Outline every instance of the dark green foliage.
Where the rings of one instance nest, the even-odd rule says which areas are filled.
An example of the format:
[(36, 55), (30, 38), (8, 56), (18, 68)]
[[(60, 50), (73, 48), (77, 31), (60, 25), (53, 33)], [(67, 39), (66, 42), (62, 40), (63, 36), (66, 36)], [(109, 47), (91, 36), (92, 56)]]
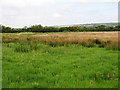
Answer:
[(51, 27), (46, 27), (48, 26), (44, 27), (43, 32), (59, 32), (59, 28)]
[(26, 32), (42, 32), (43, 30), (43, 26), (39, 25), (34, 25), (30, 27), (25, 29)]
[(42, 25), (34, 25), (30, 27), (26, 27), (26, 26), (23, 28), (16, 28), (18, 29), (9, 27), (1, 26), (1, 29), (0, 30), (3, 30), (1, 31), (0, 32), (5, 33), (11, 33), (26, 32), (43, 32), (41, 33), (48, 32), (65, 32), (63, 31), (70, 32), (81, 32), (86, 31), (84, 32), (93, 31), (120, 31), (120, 26), (113, 26), (107, 27), (104, 25), (100, 25), (96, 27), (87, 27), (75, 26), (63, 27), (59, 28), (53, 27), (46, 27), (48, 26), (43, 27)]

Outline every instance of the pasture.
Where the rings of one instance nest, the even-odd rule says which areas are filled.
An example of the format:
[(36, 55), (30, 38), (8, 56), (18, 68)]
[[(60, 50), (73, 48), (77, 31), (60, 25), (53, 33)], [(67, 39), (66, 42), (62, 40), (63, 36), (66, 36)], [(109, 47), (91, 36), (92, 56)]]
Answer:
[(3, 34), (2, 37), (3, 37), (2, 42), (2, 68), (3, 88), (117, 88), (118, 86), (118, 32), (73, 32), (68, 32), (66, 33), (32, 33), (15, 33)]

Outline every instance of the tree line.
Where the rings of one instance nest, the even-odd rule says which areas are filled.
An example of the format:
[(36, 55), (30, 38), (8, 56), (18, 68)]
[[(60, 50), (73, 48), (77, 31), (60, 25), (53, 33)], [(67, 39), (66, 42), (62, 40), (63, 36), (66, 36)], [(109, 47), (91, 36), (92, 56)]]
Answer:
[(1, 25), (0, 26), (0, 33), (12, 33), (27, 32), (43, 32), (41, 33), (50, 32), (80, 32), (95, 31), (120, 31), (120, 26), (119, 25), (117, 26), (111, 26), (107, 27), (104, 25), (99, 25), (95, 27), (85, 27), (77, 26), (63, 27), (58, 28), (56, 27), (50, 27), (46, 26), (44, 27), (41, 25), (34, 25), (30, 27), (26, 27), (26, 26), (23, 28), (14, 28), (8, 27)]

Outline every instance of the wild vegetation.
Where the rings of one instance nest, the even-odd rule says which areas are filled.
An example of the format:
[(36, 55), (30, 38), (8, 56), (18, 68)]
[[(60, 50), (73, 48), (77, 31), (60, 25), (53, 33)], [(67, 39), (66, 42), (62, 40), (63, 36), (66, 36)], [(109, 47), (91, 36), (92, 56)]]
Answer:
[(99, 31), (97, 32), (104, 31), (120, 31), (120, 26), (118, 25), (119, 26), (114, 26), (106, 27), (105, 25), (101, 25), (94, 27), (85, 27), (77, 26), (63, 27), (59, 28), (55, 27), (46, 27), (48, 26), (43, 27), (42, 25), (34, 25), (30, 27), (26, 27), (26, 26), (23, 28), (16, 28), (6, 27), (2, 25), (1, 26), (0, 32), (5, 33), (12, 33), (27, 32), (43, 32), (41, 33), (50, 32), (90, 32)]
[[(69, 33), (53, 34), (49, 34), (37, 35), (31, 34), (33, 35), (6, 35), (4, 36), (3, 34), (3, 43), (18, 42), (23, 42), (23, 43), (27, 44), (25, 42), (30, 43), (32, 44), (33, 43), (41, 43), (39, 42), (47, 44), (53, 47), (60, 46), (66, 46), (70, 44), (83, 45), (81, 46), (92, 47), (98, 46), (99, 47), (104, 47), (108, 49), (113, 49), (118, 50), (118, 32), (81, 32), (79, 33)], [(25, 41), (24, 43), (23, 41)]]
[(2, 54), (3, 54), (2, 59), (3, 57), (2, 65), (3, 71), (2, 69), (3, 79), (3, 88), (117, 88), (118, 86), (118, 32), (82, 32), (78, 33), (76, 32), (72, 33), (58, 33), (50, 34), (46, 33), (44, 34), (40, 34), (30, 33), (30, 36), (28, 32), (25, 36), (23, 33), (18, 35), (17, 33), (9, 34), (3, 34), (2, 45), (3, 45)]

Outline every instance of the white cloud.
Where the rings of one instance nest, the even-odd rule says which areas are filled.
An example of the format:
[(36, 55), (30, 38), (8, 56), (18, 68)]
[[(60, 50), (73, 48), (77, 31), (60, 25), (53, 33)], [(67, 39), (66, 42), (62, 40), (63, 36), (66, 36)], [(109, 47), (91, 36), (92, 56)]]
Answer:
[(73, 12), (73, 10), (72, 5), (68, 4), (63, 4), (65, 5), (61, 5), (60, 8), (62, 11), (67, 13), (68, 12)]
[(91, 1), (89, 0), (68, 0), (68, 1), (76, 3), (86, 3)]
[[(0, 25), (2, 22), (2, 14), (0, 14)], [(2, 10), (0, 5), (0, 13), (2, 13)]]
[(61, 14), (57, 13), (55, 13), (54, 12), (53, 17), (57, 18), (61, 17)]
[(66, 1), (77, 3), (83, 3), (96, 2), (119, 2), (120, 0), (68, 0)]
[(25, 2), (22, 0), (1, 0), (0, 3), (1, 6), (4, 7), (14, 7), (21, 8), (26, 6)]
[(53, 4), (57, 1), (53, 0), (25, 0), (25, 1), (28, 5), (35, 6), (43, 6), (49, 4)]
[[(62, 24), (66, 24), (83, 23), (88, 23), (93, 21), (96, 22), (101, 22), (117, 20), (116, 18), (117, 16), (117, 9), (112, 3), (106, 7), (107, 4), (99, 3), (100, 2), (106, 2), (104, 3), (112, 2), (116, 2), (119, 0), (0, 0), (0, 9), (2, 9), (0, 13), (0, 23), (3, 23), (1, 24), (13, 27), (22, 27), (27, 25), (28, 26), (37, 24), (48, 25), (54, 25), (58, 24), (58, 25)], [(95, 1), (96, 2), (99, 2), (94, 4), (96, 5), (93, 5)], [(102, 16), (100, 15), (104, 13), (106, 13)], [(97, 9), (97, 13), (96, 11), (93, 11)], [(100, 7), (101, 5), (102, 7), (102, 8)], [(109, 9), (112, 8), (114, 9)], [(92, 2), (93, 4), (91, 4)], [(110, 11), (112, 12), (109, 12)], [(103, 18), (100, 18), (101, 17)], [(108, 18), (110, 19), (107, 19)]]
[(22, 8), (29, 5), (32, 6), (43, 6), (49, 4), (54, 4), (55, 2), (55, 0), (0, 0), (0, 5), (3, 7), (9, 7)]
[(101, 2), (119, 2), (120, 0), (98, 0)]
[(61, 7), (63, 7), (63, 9), (70, 9), (71, 8), (70, 4), (65, 4)]

